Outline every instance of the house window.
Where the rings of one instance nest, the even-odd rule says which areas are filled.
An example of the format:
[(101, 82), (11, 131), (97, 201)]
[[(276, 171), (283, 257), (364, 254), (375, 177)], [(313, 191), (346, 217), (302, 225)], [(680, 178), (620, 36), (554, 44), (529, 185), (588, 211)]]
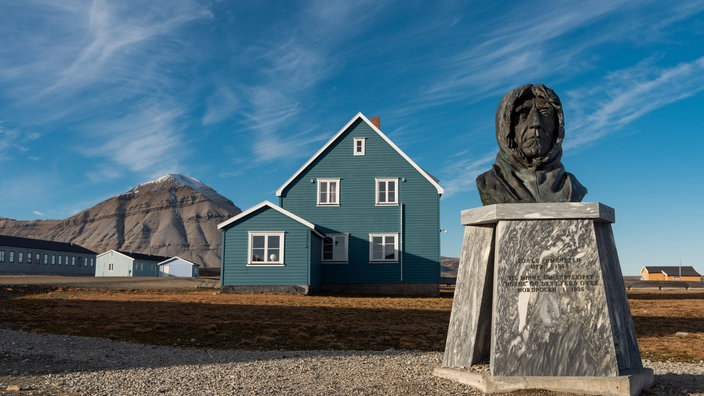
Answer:
[(22, 263), (23, 261), (23, 252), (18, 252), (18, 263)]
[(94, 259), (92, 258), (90, 258), (90, 266), (93, 267), (94, 265)]
[[(27, 263), (30, 264), (32, 263), (32, 255), (33, 254), (29, 253), (27, 255)], [(20, 261), (21, 263), (21, 260)]]
[(339, 205), (339, 193), (340, 179), (318, 179), (318, 205)]
[(51, 256), (51, 264), (54, 265), (56, 264), (56, 256), (57, 255), (53, 254)]
[(10, 251), (9, 254), (9, 262), (12, 263), (14, 262), (14, 253), (15, 253), (14, 251)]
[(70, 258), (72, 259), (71, 261), (71, 265), (74, 266), (76, 265), (76, 257), (74, 256)]
[(0, 250), (0, 262), (5, 262), (5, 252), (4, 250)]
[(41, 263), (40, 259), (40, 255), (41, 254), (37, 253), (35, 255), (35, 260), (37, 264), (40, 264)]
[(366, 138), (354, 138), (354, 156), (364, 156), (365, 154)]
[(249, 265), (284, 265), (284, 232), (249, 232)]
[(376, 205), (398, 205), (398, 179), (392, 179), (376, 179)]
[(348, 262), (348, 234), (327, 234), (323, 240), (323, 255), (322, 260), (326, 262), (341, 262), (345, 263)]
[(62, 260), (63, 256), (59, 255), (58, 258), (58, 265), (62, 265)]
[(49, 261), (48, 263), (48, 254), (44, 254), (43, 258), (44, 260), (44, 264), (47, 265), (48, 265)]
[(113, 263), (109, 263), (108, 265), (108, 269), (109, 271), (113, 271), (114, 269), (114, 265)]
[(398, 234), (370, 234), (370, 261), (377, 262), (394, 262), (398, 261)]
[(69, 264), (69, 257), (67, 254), (65, 257), (65, 265), (68, 266)]

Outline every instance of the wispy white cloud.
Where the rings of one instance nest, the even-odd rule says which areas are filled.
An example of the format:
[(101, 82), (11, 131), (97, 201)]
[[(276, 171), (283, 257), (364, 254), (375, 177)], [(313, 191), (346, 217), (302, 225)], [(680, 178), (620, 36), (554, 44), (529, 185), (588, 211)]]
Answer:
[(451, 175), (449, 179), (440, 181), (445, 191), (444, 197), (446, 198), (461, 192), (471, 191), (476, 188), (476, 177), (490, 169), (496, 155), (495, 153), (478, 156), (476, 154), (466, 151), (461, 151), (453, 155), (452, 164), (443, 169), (442, 174)]
[(339, 45), (347, 42), (365, 31), (385, 5), (371, 0), (356, 2), (344, 2), (312, 1), (285, 20), (285, 25), (262, 38), (265, 42), (247, 50), (248, 55), (260, 63), (260, 80), (242, 89), (249, 93), (244, 95), (243, 112), (249, 121), (248, 125), (254, 132), (253, 150), (257, 162), (265, 162), (292, 155), (291, 146), (300, 147), (319, 140), (319, 136), (307, 136), (303, 133), (298, 133), (300, 139), (291, 139), (289, 125), (296, 118), (304, 131), (314, 124), (311, 119), (300, 119), (301, 114), (308, 109), (300, 103), (312, 102), (307, 99), (319, 92), (315, 90), (342, 66), (336, 53)]
[(497, 19), (477, 20), (478, 35), (468, 37), (467, 48), (442, 61), (440, 76), (423, 91), (421, 96), (426, 105), (436, 105), (458, 100), (479, 100), (516, 84), (530, 82), (548, 75), (554, 77), (567, 70), (574, 72), (581, 66), (573, 60), (585, 49), (615, 37), (604, 35), (590, 36), (586, 39), (571, 42), (567, 47), (561, 39), (564, 35), (578, 31), (627, 6), (623, 1), (602, 1), (585, 3), (527, 4), (513, 8), (499, 19), (502, 23), (497, 25)]
[(224, 86), (219, 86), (206, 100), (206, 112), (202, 120), (203, 125), (209, 125), (216, 124), (225, 120), (232, 116), (239, 110), (240, 100), (231, 88)]
[[(574, 148), (592, 142), (629, 124), (648, 113), (704, 91), (704, 56), (699, 58), (670, 67), (661, 67), (654, 64), (654, 58), (649, 58), (633, 67), (613, 72), (606, 76), (602, 84), (568, 92), (569, 101), (574, 103), (571, 107), (583, 109), (577, 113), (570, 129), (570, 137), (566, 141), (565, 148)], [(586, 102), (581, 98), (591, 98)]]
[[(15, 128), (6, 128), (0, 121), (0, 161), (8, 161), (14, 159), (19, 153), (24, 155), (30, 151), (30, 145), (41, 138), (40, 134), (33, 132), (23, 132)], [(37, 158), (37, 156), (31, 155), (27, 158), (32, 159)]]
[(100, 163), (92, 169), (90, 171), (86, 172), (86, 176), (91, 183), (94, 184), (103, 183), (107, 181), (117, 180), (123, 176), (123, 174), (117, 166), (109, 165), (105, 163)]
[(50, 101), (69, 97), (77, 99), (74, 95), (82, 90), (93, 89), (97, 86), (120, 90), (124, 94), (156, 87), (164, 80), (155, 69), (149, 69), (156, 63), (161, 64), (173, 56), (170, 52), (175, 42), (171, 35), (189, 22), (209, 16), (209, 12), (196, 3), (188, 1), (171, 2), (168, 7), (144, 4), (119, 3), (96, 0), (91, 2), (65, 4), (61, 2), (28, 2), (22, 10), (21, 17), (47, 24), (42, 29), (31, 30), (24, 30), (19, 40), (7, 44), (1, 52), (6, 60), (0, 62), (0, 70), (10, 74), (14, 82), (12, 88), (25, 102)]
[[(92, 157), (105, 156), (102, 160), (144, 175), (152, 175), (164, 169), (163, 159), (150, 159), (150, 155), (157, 155), (179, 147), (181, 129), (174, 126), (191, 99), (182, 93), (181, 75), (176, 75), (174, 66), (188, 61), (188, 37), (182, 33), (192, 22), (212, 18), (209, 9), (200, 2), (185, 0), (169, 2), (169, 6), (139, 2), (114, 2), (95, 0), (79, 2), (28, 1), (12, 9), (12, 14), (23, 21), (0, 27), (0, 34), (15, 37), (0, 48), (0, 84), (9, 100), (4, 103), (5, 110), (14, 110), (15, 121), (29, 125), (48, 125), (50, 131), (55, 123), (72, 134), (84, 134), (83, 141), (90, 140), (95, 148), (78, 150)], [(91, 181), (114, 177), (116, 173), (103, 170), (87, 175)], [(28, 24), (37, 25), (37, 29), (18, 29)]]
[[(180, 130), (176, 123), (181, 113), (172, 107), (159, 103), (148, 103), (140, 106), (140, 110), (134, 110), (121, 118), (105, 120), (93, 123), (95, 130), (90, 147), (82, 147), (81, 152), (86, 156), (102, 158), (106, 161), (119, 165), (134, 172), (151, 176), (156, 176), (174, 171), (181, 158), (187, 155), (188, 151), (180, 145)], [(108, 171), (99, 174), (110, 176), (115, 171)], [(88, 176), (95, 178), (95, 173)]]

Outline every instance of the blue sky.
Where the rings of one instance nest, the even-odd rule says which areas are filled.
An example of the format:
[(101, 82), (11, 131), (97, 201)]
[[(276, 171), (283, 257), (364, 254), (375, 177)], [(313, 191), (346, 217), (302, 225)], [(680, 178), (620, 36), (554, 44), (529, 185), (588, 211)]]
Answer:
[(598, 201), (615, 208), (617, 221), (613, 227), (624, 274), (637, 275), (642, 265), (691, 265), (704, 272), (703, 156), (704, 140), (704, 1), (513, 1), (196, 1), (0, 1), (0, 171), (0, 216), (24, 220), (65, 218), (136, 185), (169, 173), (183, 173), (206, 183), (244, 209), (265, 200), (275, 200), (275, 191), (357, 112), (381, 117), (381, 128), (408, 156), (439, 179), (446, 192), (441, 201), (442, 255), (459, 256), (462, 233), (459, 218), (461, 210), (481, 206), (473, 179), (492, 165), (497, 149), (493, 122), (497, 104), (505, 92), (524, 83), (545, 83), (560, 95), (565, 110), (566, 130), (563, 164), (590, 190), (584, 201)]

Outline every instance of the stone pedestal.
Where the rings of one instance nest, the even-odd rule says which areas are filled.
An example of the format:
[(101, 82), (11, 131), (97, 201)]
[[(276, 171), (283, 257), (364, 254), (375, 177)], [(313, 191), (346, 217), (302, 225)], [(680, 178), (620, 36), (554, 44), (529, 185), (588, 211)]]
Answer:
[[(652, 370), (643, 370), (610, 224), (614, 222), (614, 210), (600, 203), (540, 203), (491, 205), (462, 212), (465, 233), (443, 365), (436, 375), (454, 379), (477, 362), (489, 360), (490, 374), (470, 374), (481, 379), (468, 381), (486, 392), (511, 391), (499, 385), (520, 383), (527, 386), (562, 391), (564, 387), (549, 384), (570, 382), (570, 391), (594, 394), (636, 394), (652, 384)], [(585, 383), (584, 390), (572, 385)]]

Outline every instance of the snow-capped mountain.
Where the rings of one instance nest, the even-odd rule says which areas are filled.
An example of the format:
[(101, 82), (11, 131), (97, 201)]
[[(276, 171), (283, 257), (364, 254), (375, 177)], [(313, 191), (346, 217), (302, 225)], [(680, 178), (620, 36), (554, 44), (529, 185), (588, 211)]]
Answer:
[(200, 181), (182, 174), (170, 174), (137, 186), (122, 194), (115, 196), (64, 220), (45, 220), (23, 221), (0, 218), (0, 234), (75, 243), (100, 253), (113, 249), (165, 256), (179, 256), (208, 268), (218, 268), (220, 264), (220, 233), (217, 229), (217, 224), (241, 212), (234, 203)]

